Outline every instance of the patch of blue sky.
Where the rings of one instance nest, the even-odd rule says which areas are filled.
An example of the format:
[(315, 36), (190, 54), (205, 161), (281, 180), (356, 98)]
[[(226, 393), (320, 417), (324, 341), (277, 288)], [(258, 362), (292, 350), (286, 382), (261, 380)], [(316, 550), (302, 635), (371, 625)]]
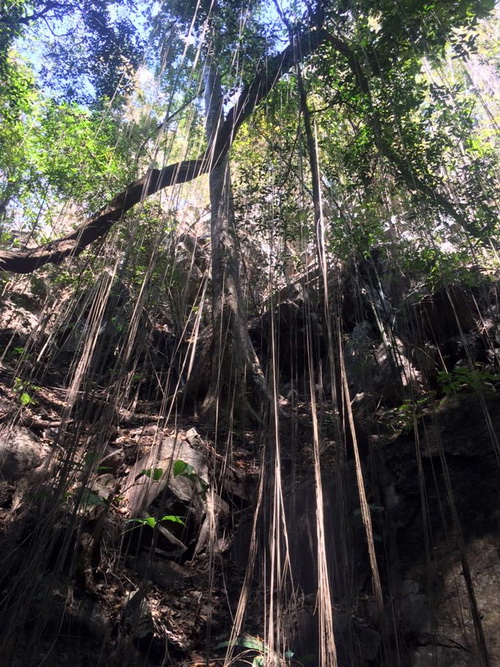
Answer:
[[(78, 9), (60, 20), (49, 16), (44, 20), (30, 26), (23, 37), (17, 40), (16, 47), (20, 54), (33, 68), (47, 95), (57, 97), (70, 87), (75, 91), (79, 100), (85, 104), (84, 100), (93, 101), (96, 93), (88, 74), (80, 71), (70, 63), (66, 63), (63, 69), (57, 63), (57, 58), (51, 59), (50, 54), (58, 49), (58, 42), (71, 36), (73, 40), (72, 49), (84, 48), (83, 22), (81, 13)], [(303, 0), (263, 0), (260, 5), (260, 13), (261, 23), (267, 27), (267, 43), (268, 55), (280, 51), (288, 41), (288, 33), (285, 22), (293, 25), (306, 13), (307, 7)], [(147, 40), (152, 20), (161, 11), (162, 3), (157, 0), (145, 0), (137, 3), (115, 2), (108, 5), (107, 10), (111, 24), (125, 20), (130, 21), (142, 39)], [(155, 76), (145, 61), (138, 70), (138, 83), (146, 91)], [(197, 41), (197, 36), (191, 32), (184, 35), (186, 46)], [(232, 91), (232, 104), (239, 90)], [(184, 40), (182, 35), (178, 35), (179, 39)]]
[[(44, 92), (50, 96), (57, 97), (69, 86), (73, 86), (81, 99), (91, 100), (95, 98), (96, 91), (87, 74), (73, 71), (70, 76), (58, 69), (57, 58), (51, 58), (61, 41), (69, 38), (73, 39), (72, 49), (85, 48), (84, 43), (83, 21), (81, 12), (75, 5), (75, 11), (60, 19), (49, 14), (43, 19), (28, 25), (24, 35), (18, 38), (15, 43), (15, 48), (23, 60), (32, 66), (39, 83), (43, 84)], [(118, 2), (108, 5), (107, 11), (111, 24), (126, 20), (130, 21), (142, 39), (146, 38), (148, 30), (148, 10), (158, 12), (159, 2), (146, 2), (139, 3), (135, 9), (127, 2)], [(70, 63), (67, 69), (71, 70)]]

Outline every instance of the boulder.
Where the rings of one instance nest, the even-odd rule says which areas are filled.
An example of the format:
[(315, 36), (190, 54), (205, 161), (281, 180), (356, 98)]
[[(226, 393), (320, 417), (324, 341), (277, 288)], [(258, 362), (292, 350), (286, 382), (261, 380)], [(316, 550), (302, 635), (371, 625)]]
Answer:
[(29, 429), (19, 426), (2, 425), (0, 428), (0, 476), (3, 481), (13, 481), (18, 479), (31, 470), (41, 465), (50, 454), (51, 450), (49, 446), (41, 442)]

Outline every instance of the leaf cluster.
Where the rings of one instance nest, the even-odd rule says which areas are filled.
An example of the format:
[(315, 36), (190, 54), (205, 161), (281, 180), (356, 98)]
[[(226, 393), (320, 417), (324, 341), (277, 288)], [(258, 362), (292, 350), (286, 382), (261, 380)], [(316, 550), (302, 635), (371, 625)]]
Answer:
[(136, 9), (134, 0), (119, 3), (114, 0), (85, 0), (78, 2), (71, 0), (4, 0), (0, 4), (0, 72), (8, 67), (9, 51), (16, 41), (23, 37), (29, 43), (43, 82), (66, 100), (99, 105), (106, 99), (120, 100), (132, 90), (134, 74), (143, 57), (144, 45), (143, 40), (130, 18)]

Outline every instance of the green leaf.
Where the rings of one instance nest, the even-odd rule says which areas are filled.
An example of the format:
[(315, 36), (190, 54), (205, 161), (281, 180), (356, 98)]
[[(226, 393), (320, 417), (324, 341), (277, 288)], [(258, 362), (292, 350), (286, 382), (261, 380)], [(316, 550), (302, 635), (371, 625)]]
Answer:
[(163, 469), (159, 468), (154, 468), (150, 469), (142, 469), (141, 474), (153, 479), (153, 481), (158, 481), (162, 478), (163, 474)]
[(81, 495), (81, 504), (84, 505), (98, 506), (102, 506), (106, 504), (104, 500), (96, 493), (90, 489), (84, 488)]
[(265, 653), (268, 649), (268, 648), (264, 641), (260, 638), (249, 635), (246, 635), (239, 637), (232, 641), (226, 641), (218, 644), (215, 648), (217, 650), (221, 648), (238, 646), (249, 649)]
[(25, 383), (20, 377), (16, 377), (14, 381), (13, 391), (17, 393), (18, 392), (22, 391), (25, 385)]
[(186, 525), (184, 520), (180, 516), (176, 515), (165, 515), (159, 520), (162, 521), (169, 521), (175, 523), (179, 523), (185, 526)]
[(181, 460), (176, 460), (173, 467), (173, 472), (174, 476), (178, 476), (183, 475), (188, 476), (193, 474), (194, 470), (193, 466)]
[(20, 397), (20, 401), (23, 406), (27, 406), (32, 400), (32, 397), (28, 394), (25, 392), (23, 392)]
[(157, 524), (157, 522), (155, 518), (151, 516), (147, 517), (145, 517), (130, 519), (126, 522), (133, 522), (138, 523), (141, 525), (147, 525), (154, 529)]

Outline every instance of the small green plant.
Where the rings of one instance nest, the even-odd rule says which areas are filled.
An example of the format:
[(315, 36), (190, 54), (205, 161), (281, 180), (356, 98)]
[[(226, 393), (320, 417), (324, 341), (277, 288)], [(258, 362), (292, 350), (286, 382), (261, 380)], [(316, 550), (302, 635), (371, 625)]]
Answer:
[[(246, 634), (232, 640), (226, 641), (218, 644), (214, 650), (219, 650), (223, 648), (240, 648), (245, 649), (244, 653), (257, 653), (250, 664), (254, 667), (262, 667), (269, 662), (269, 658), (273, 657), (273, 664), (282, 664), (285, 662), (278, 659), (278, 655), (268, 647), (268, 645), (259, 637)], [(291, 651), (286, 651), (283, 656), (287, 662), (293, 657), (294, 653)], [(238, 658), (242, 657), (243, 653), (240, 653)]]
[(434, 391), (418, 399), (409, 399), (405, 401), (399, 406), (386, 411), (384, 415), (384, 421), (395, 431), (405, 433), (411, 432), (414, 426), (414, 419), (419, 419), (425, 415), (427, 409), (431, 406), (435, 399)]
[(107, 503), (100, 495), (93, 490), (87, 487), (81, 487), (74, 491), (66, 491), (61, 498), (64, 503), (69, 505), (76, 502), (79, 506), (85, 510), (91, 507), (105, 506)]
[(16, 394), (19, 394), (19, 400), (22, 406), (25, 407), (28, 405), (36, 405), (37, 402), (33, 395), (37, 391), (41, 388), (17, 376), (14, 381), (13, 390)]
[(162, 522), (168, 521), (166, 522), (177, 523), (186, 526), (184, 519), (177, 515), (166, 515), (158, 519), (152, 516), (129, 519), (128, 522), (136, 523), (142, 525), (147, 525), (154, 529), (157, 526)]
[(27, 352), (25, 347), (20, 346), (15, 347), (9, 347), (4, 351), (3, 356), (7, 362), (16, 362), (22, 358), (25, 362), (32, 359), (32, 353)]
[(437, 374), (437, 379), (442, 392), (447, 395), (460, 392), (465, 393), (479, 392), (486, 393), (491, 393), (495, 392), (495, 383), (500, 382), (500, 375), (494, 373), (479, 366), (474, 368), (460, 367), (454, 368), (451, 372), (441, 371)]
[(413, 428), (414, 418), (420, 419), (425, 413), (426, 407), (427, 409), (435, 398), (434, 392), (419, 399), (409, 399), (402, 403), (396, 410), (402, 423), (403, 428)]
[(193, 466), (181, 460), (176, 460), (173, 467), (173, 471), (174, 477), (183, 476), (189, 479), (196, 484), (198, 484), (201, 490), (200, 493), (201, 497), (205, 500), (206, 498), (206, 494), (209, 488), (209, 484), (196, 473)]
[[(175, 460), (173, 467), (173, 473), (174, 477), (182, 476), (185, 477), (194, 483), (198, 488), (198, 492), (202, 499), (205, 500), (209, 484), (196, 473), (193, 466), (181, 460)], [(138, 484), (141, 477), (146, 476), (154, 482), (159, 482), (166, 472), (163, 468), (155, 468), (142, 469), (135, 479), (134, 484)]]
[(140, 474), (146, 476), (154, 481), (159, 481), (162, 477), (164, 473), (163, 469), (159, 468), (153, 468), (149, 469), (143, 469)]
[(106, 506), (106, 501), (94, 491), (86, 487), (81, 490), (80, 502), (82, 506)]

